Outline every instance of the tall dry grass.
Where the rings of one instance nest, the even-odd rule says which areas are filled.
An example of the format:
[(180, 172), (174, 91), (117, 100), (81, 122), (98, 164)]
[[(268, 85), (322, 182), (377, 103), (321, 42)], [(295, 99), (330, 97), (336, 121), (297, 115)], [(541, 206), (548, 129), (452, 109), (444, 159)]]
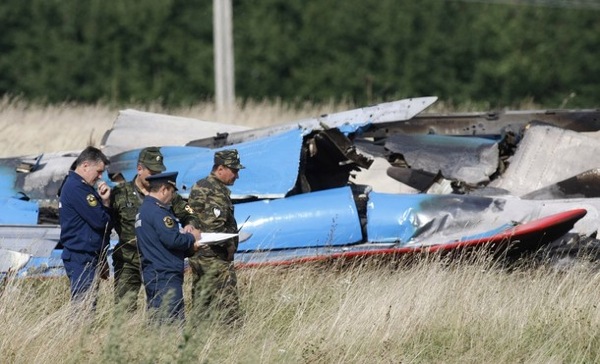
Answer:
[(472, 263), (450, 263), (434, 258), (420, 258), (412, 264), (375, 263), (368, 261), (342, 266), (337, 264), (239, 270), (241, 303), (243, 310), (243, 324), (237, 328), (225, 328), (216, 320), (194, 325), (193, 312), (188, 312), (186, 325), (182, 327), (149, 325), (143, 310), (128, 314), (113, 305), (110, 282), (103, 282), (96, 312), (73, 308), (68, 302), (68, 285), (66, 279), (42, 281), (12, 280), (5, 282), (0, 297), (0, 351), (4, 362), (18, 363), (141, 362), (162, 363), (185, 362), (230, 363), (483, 363), (591, 363), (600, 361), (600, 312), (598, 308), (600, 273), (583, 265), (566, 271), (537, 268), (506, 271), (482, 259)]
[[(600, 361), (600, 312), (598, 308), (600, 275), (593, 267), (578, 264), (562, 271), (540, 266), (509, 271), (484, 260), (451, 263), (433, 258), (420, 258), (411, 263), (366, 261), (343, 265), (323, 264), (281, 268), (246, 269), (238, 271), (243, 323), (239, 328), (224, 328), (216, 320), (195, 324), (193, 311), (184, 327), (149, 325), (144, 309), (128, 314), (113, 304), (111, 282), (102, 282), (96, 311), (70, 305), (67, 278), (44, 280), (5, 279), (0, 285), (0, 359), (8, 363), (123, 363), (130, 362), (153, 363), (193, 362), (220, 363), (481, 363), (592, 363)], [(90, 106), (80, 105), (38, 106), (12, 100), (0, 102), (1, 156), (29, 155), (47, 151), (80, 150), (91, 142), (98, 144), (105, 130), (111, 127), (117, 115), (117, 109), (101, 105)], [(240, 104), (230, 115), (220, 115), (208, 104), (167, 112), (179, 116), (261, 126), (347, 109), (344, 105), (324, 105), (295, 109), (279, 103)], [(159, 106), (137, 109), (164, 112)], [(189, 280), (187, 276), (185, 296), (189, 298)]]
[[(0, 158), (7, 157), (36, 155), (44, 152), (79, 151), (90, 145), (99, 146), (104, 133), (111, 128), (118, 115), (119, 107), (101, 104), (87, 105), (66, 103), (58, 105), (39, 105), (13, 98), (5, 97), (0, 100)], [(191, 106), (174, 109), (165, 109), (158, 104), (148, 105), (129, 105), (125, 107), (144, 111), (160, 113), (209, 121), (222, 122), (253, 127), (262, 127), (349, 109), (354, 106), (342, 103), (313, 104), (309, 103), (293, 106), (279, 101), (269, 102), (257, 102), (250, 101), (243, 103), (239, 102), (229, 110), (218, 111), (212, 103), (206, 102)]]

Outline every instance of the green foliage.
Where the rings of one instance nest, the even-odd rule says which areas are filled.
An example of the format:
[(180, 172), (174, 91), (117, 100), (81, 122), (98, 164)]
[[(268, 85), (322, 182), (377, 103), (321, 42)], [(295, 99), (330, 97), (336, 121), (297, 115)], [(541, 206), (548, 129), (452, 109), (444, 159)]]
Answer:
[[(507, 3), (432, 0), (412, 1), (384, 0), (375, 1), (343, 0), (304, 1), (300, 0), (246, 0), (233, 2), (236, 95), (243, 100), (279, 99), (291, 102), (311, 102), (346, 101), (361, 105), (400, 98), (433, 95), (454, 104), (487, 102), (494, 106), (512, 106), (526, 98), (546, 107), (598, 107), (600, 91), (600, 68), (596, 50), (600, 48), (598, 9), (562, 8)], [(0, 95), (20, 95), (26, 99), (53, 103), (66, 101), (127, 103), (160, 101), (165, 106), (185, 105), (212, 99), (214, 93), (212, 20), (212, 2), (204, 0), (108, 0), (8, 0), (0, 3)]]

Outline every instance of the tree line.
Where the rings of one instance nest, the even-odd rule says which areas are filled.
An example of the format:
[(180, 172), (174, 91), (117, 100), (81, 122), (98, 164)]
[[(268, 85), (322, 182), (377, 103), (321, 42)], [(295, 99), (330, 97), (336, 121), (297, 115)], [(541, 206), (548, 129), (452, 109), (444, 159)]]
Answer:
[[(236, 96), (242, 100), (261, 100), (278, 99), (290, 102), (348, 101), (361, 105), (410, 97), (435, 95), (451, 103), (484, 102), (492, 106), (510, 106), (527, 99), (545, 107), (598, 108), (600, 96), (600, 26), (598, 9), (581, 7), (524, 6), (522, 2), (504, 2), (429, 0), (412, 1), (404, 0), (233, 0), (233, 14)], [(64, 101), (125, 103), (138, 102), (158, 102), (175, 106), (210, 100), (214, 97), (212, 18), (212, 0), (5, 0), (0, 5), (0, 94), (51, 103)]]

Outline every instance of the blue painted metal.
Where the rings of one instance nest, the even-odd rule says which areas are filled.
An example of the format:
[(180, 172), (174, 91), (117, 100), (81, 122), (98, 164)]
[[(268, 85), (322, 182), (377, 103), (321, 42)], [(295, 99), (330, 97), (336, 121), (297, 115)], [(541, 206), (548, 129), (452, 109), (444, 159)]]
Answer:
[(284, 199), (255, 201), (235, 205), (235, 217), (242, 227), (242, 231), (253, 234), (248, 240), (240, 244), (238, 251), (247, 251), (271, 249), (288, 249), (293, 248), (330, 246), (351, 244), (362, 240), (360, 222), (350, 187), (344, 187), (293, 196)]
[(15, 196), (19, 193), (16, 189), (16, 179), (17, 177), (15, 169), (12, 166), (0, 165), (0, 197), (10, 197)]
[(39, 210), (38, 203), (34, 201), (25, 201), (17, 198), (9, 197), (0, 197), (0, 220), (0, 224), (18, 224), (33, 225), (37, 224)]
[[(302, 132), (299, 128), (276, 135), (248, 142), (237, 144), (231, 147), (212, 149), (197, 147), (161, 147), (165, 165), (169, 171), (179, 171), (177, 183), (180, 194), (186, 198), (195, 182), (209, 174), (213, 164), (213, 156), (215, 151), (231, 148), (237, 148), (242, 163), (246, 168), (239, 171), (239, 178), (231, 189), (233, 198), (243, 198), (251, 196), (262, 198), (283, 198), (295, 185), (299, 171), (300, 156), (302, 144)], [(137, 159), (140, 149), (130, 151), (119, 154), (111, 158), (110, 173), (120, 172), (128, 181), (136, 175)]]
[(20, 277), (37, 277), (41, 278), (46, 277), (53, 277), (66, 276), (66, 274), (62, 259), (61, 260), (62, 249), (54, 249), (49, 257), (31, 257), (27, 264), (23, 268), (18, 271), (17, 276)]
[(282, 249), (347, 245), (362, 241), (362, 235), (359, 217), (350, 187), (343, 187), (322, 191), (292, 196), (284, 199), (259, 201), (236, 204), (235, 209), (236, 220), (242, 225), (242, 231), (253, 234), (248, 240), (240, 244), (238, 251), (251, 251), (271, 249)]
[(393, 242), (403, 244), (444, 231), (459, 230), (469, 225), (473, 225), (473, 217), (502, 202), (489, 197), (446, 195), (416, 194), (390, 194), (370, 192), (367, 207), (367, 241), (372, 242), (389, 243)]

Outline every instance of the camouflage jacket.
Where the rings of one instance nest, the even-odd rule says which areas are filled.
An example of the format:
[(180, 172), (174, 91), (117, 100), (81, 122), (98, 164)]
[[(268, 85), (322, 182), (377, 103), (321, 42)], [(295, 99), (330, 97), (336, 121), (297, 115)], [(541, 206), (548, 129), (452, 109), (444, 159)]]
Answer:
[[(192, 188), (189, 195), (188, 201), (191, 207), (198, 215), (200, 221), (201, 231), (206, 232), (237, 233), (237, 223), (234, 216), (234, 206), (230, 198), (230, 192), (229, 188), (211, 173), (209, 176), (196, 182)], [(198, 255), (208, 256), (212, 256), (216, 255), (227, 261), (232, 261), (235, 252), (238, 246), (238, 238), (233, 238), (224, 241), (220, 244), (210, 245), (211, 252), (205, 249), (199, 251)]]
[[(119, 236), (119, 245), (127, 243), (135, 243), (136, 239), (134, 224), (138, 210), (143, 201), (144, 195), (135, 184), (135, 179), (117, 186), (111, 191), (111, 215), (115, 230)], [(197, 216), (189, 205), (180, 195), (176, 193), (171, 204), (172, 210), (182, 226), (192, 224), (198, 229), (200, 225)]]

